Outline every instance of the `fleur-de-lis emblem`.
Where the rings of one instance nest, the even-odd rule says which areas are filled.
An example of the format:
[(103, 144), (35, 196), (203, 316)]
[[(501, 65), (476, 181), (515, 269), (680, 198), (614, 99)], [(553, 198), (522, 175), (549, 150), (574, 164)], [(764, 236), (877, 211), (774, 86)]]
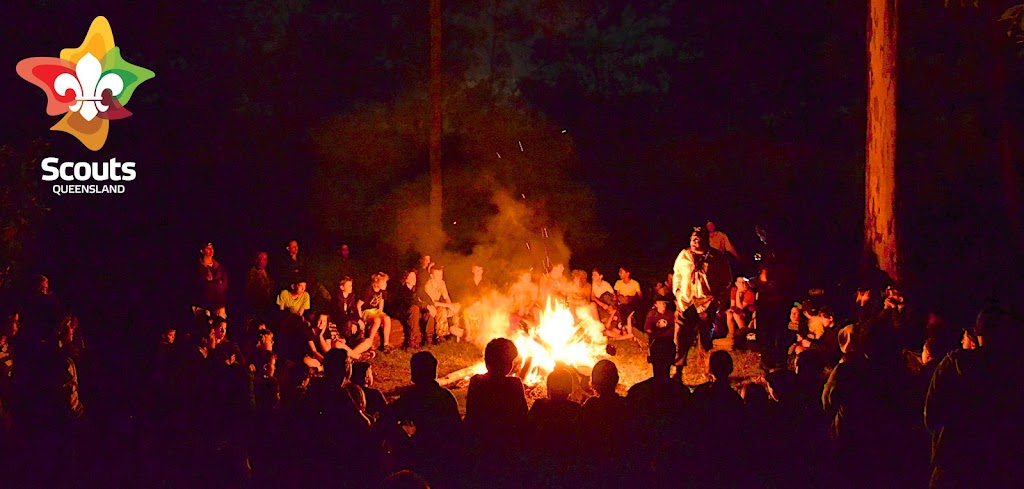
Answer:
[(61, 49), (60, 58), (39, 57), (27, 58), (18, 63), (17, 72), (23, 78), (41, 88), (47, 95), (47, 114), (65, 116), (50, 129), (69, 133), (79, 139), (88, 149), (97, 150), (104, 145), (109, 129), (109, 121), (128, 117), (132, 114), (125, 107), (139, 84), (155, 76), (152, 71), (129, 63), (121, 57), (119, 48), (115, 45), (109, 24), (104, 17), (97, 17), (93, 22), (80, 48)]
[(102, 69), (100, 63), (91, 53), (88, 53), (77, 63), (74, 76), (69, 73), (62, 73), (54, 79), (54, 91), (66, 95), (68, 90), (73, 91), (75, 104), (70, 105), (69, 109), (74, 112), (78, 112), (86, 121), (91, 121), (100, 112), (105, 112), (110, 107), (103, 103), (101, 96), (105, 90), (110, 90), (113, 97), (119, 95), (124, 87), (123, 79), (115, 73), (101, 73)]

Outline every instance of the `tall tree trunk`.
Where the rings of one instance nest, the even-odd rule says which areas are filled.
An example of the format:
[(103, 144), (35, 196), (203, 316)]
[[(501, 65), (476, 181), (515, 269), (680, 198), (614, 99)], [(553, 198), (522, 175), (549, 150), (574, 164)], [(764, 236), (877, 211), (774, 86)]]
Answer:
[(866, 171), (865, 175), (866, 189), (864, 231), (865, 247), (877, 257), (879, 268), (896, 281), (900, 280), (901, 259), (899, 249), (895, 194), (896, 186), (897, 86), (897, 0), (870, 0), (867, 30), (868, 56), (868, 86)]
[(441, 0), (430, 0), (430, 56), (429, 89), (431, 118), (429, 148), (430, 184), (429, 211), (430, 226), (435, 227), (439, 230), (443, 229), (442, 220), (442, 199), (441, 146), (442, 128), (441, 105), (441, 88), (442, 82), (441, 59), (441, 35), (442, 19)]
[(1014, 58), (1016, 48), (1005, 34), (1005, 23), (990, 20), (998, 19), (1007, 6), (1004, 2), (988, 1), (984, 11), (985, 17), (991, 21), (984, 24), (988, 27), (984, 32), (989, 42), (991, 60), (993, 72), (992, 76), (993, 88), (993, 106), (999, 126), (998, 132), (997, 157), (999, 164), (999, 172), (1003, 195), (1003, 202), (1006, 214), (1008, 235), (1005, 242), (1015, 243), (1024, 237), (1021, 232), (1022, 205), (1021, 200), (1021, 183), (1013, 155), (1013, 127), (1008, 113), (1009, 95), (1009, 79), (1007, 71), (1007, 61)]

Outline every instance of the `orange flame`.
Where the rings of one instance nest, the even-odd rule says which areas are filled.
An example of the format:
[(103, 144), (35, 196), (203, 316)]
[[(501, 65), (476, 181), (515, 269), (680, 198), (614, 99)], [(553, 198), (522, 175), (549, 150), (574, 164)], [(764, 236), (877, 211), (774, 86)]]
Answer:
[[(591, 316), (590, 307), (578, 307), (575, 314), (563, 303), (549, 299), (544, 309), (540, 311), (538, 323), (527, 331), (520, 329), (511, 334), (506, 335), (518, 348), (520, 365), (528, 366), (528, 371), (518, 373), (526, 384), (533, 385), (544, 382), (548, 374), (554, 370), (557, 364), (563, 364), (578, 368), (591, 368), (605, 353), (607, 342), (603, 324)], [(487, 321), (492, 324), (509, 323), (509, 314), (503, 311), (493, 311)], [(473, 371), (482, 372), (486, 369), (481, 362)]]

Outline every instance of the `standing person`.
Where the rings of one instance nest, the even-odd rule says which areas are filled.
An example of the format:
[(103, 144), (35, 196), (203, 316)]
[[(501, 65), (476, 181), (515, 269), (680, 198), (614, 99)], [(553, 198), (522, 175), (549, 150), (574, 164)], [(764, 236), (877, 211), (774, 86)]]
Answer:
[(732, 258), (739, 261), (739, 256), (729, 237), (724, 232), (717, 230), (714, 222), (709, 219), (706, 223), (706, 228), (709, 236), (707, 245), (723, 253), (728, 253), (734, 257)]
[(64, 314), (64, 306), (50, 285), (49, 277), (40, 274), (34, 283), (35, 287), (28, 296), (25, 301), (24, 313), (21, 318), (22, 322), (28, 326), (26, 330), (33, 340), (39, 339), (53, 331)]
[[(358, 275), (358, 268), (354, 260), (350, 256), (350, 249), (348, 244), (342, 244), (337, 251), (340, 259), (337, 269), (332, 271), (334, 273), (341, 277), (354, 277)], [(323, 279), (327, 280), (329, 277)]]
[(250, 313), (261, 319), (266, 319), (266, 314), (273, 303), (274, 299), (274, 283), (266, 269), (268, 262), (268, 255), (265, 251), (261, 251), (256, 255), (253, 267), (249, 271), (247, 275), (246, 286), (246, 297), (247, 307)]
[(673, 290), (677, 304), (675, 319), (677, 356), (676, 363), (680, 367), (686, 364), (688, 352), (695, 339), (699, 339), (703, 351), (710, 351), (712, 344), (712, 335), (717, 315), (728, 295), (728, 290), (731, 280), (731, 272), (728, 262), (720, 251), (709, 246), (708, 231), (697, 226), (691, 234), (690, 245), (679, 253), (674, 265)]
[(288, 242), (285, 248), (285, 252), (281, 257), (275, 268), (276, 274), (279, 280), (283, 281), (281, 285), (286, 285), (298, 280), (308, 281), (305, 268), (299, 253), (300, 250), (298, 241), (293, 239)]
[(201, 255), (198, 264), (197, 275), (200, 285), (199, 305), (219, 316), (226, 317), (226, 309), (228, 282), (227, 272), (214, 258), (214, 246), (212, 242), (208, 242), (200, 249)]
[(369, 325), (369, 338), (374, 339), (378, 333), (382, 333), (381, 342), (381, 350), (388, 353), (391, 349), (390, 341), (391, 319), (384, 311), (387, 285), (389, 278), (385, 272), (377, 272), (371, 278), (371, 284), (360, 297), (356, 305), (361, 319)]

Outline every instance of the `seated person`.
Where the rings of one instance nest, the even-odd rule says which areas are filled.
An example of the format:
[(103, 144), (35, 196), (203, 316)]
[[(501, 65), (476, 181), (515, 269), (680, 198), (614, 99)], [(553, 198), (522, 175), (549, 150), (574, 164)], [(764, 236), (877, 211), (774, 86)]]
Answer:
[(425, 338), (424, 325), (421, 320), (423, 305), (418, 293), (417, 283), (418, 279), (416, 270), (409, 269), (403, 274), (402, 281), (389, 295), (386, 312), (394, 321), (400, 321), (403, 332), (403, 348), (417, 347), (421, 345), (421, 338)]
[(332, 341), (332, 347), (336, 349), (342, 349), (348, 351), (348, 357), (356, 361), (366, 361), (375, 357), (375, 352), (372, 350), (373, 338), (368, 338), (363, 336), (357, 323), (349, 322), (348, 324), (340, 328), (342, 333), (340, 338)]
[(568, 290), (567, 298), (569, 306), (574, 314), (578, 316), (581, 312), (596, 320), (598, 316), (597, 306), (591, 302), (592, 291), (590, 283), (587, 280), (587, 273), (583, 270), (572, 270), (572, 283)]
[(475, 375), (470, 379), (466, 400), (465, 429), (481, 445), (492, 450), (499, 450), (503, 447), (508, 447), (508, 439), (516, 439), (525, 427), (528, 413), (524, 385), (518, 377), (510, 376), (519, 351), (511, 340), (504, 338), (498, 338), (489, 342), (485, 349), (484, 357), (487, 373)]
[(620, 330), (625, 328), (632, 325), (632, 317), (637, 311), (642, 295), (641, 287), (639, 283), (631, 278), (631, 270), (627, 267), (620, 267), (619, 272), (620, 280), (616, 282), (614, 288), (616, 295), (617, 310)]
[(371, 419), (376, 420), (380, 418), (386, 407), (387, 403), (381, 392), (373, 387), (374, 381), (374, 377), (371, 365), (364, 361), (356, 361), (352, 366), (352, 373), (350, 378), (350, 382), (360, 386), (366, 399), (366, 407), (365, 412)]
[(435, 343), (442, 341), (451, 335), (461, 338), (465, 333), (459, 324), (459, 318), (460, 304), (452, 302), (443, 274), (444, 268), (440, 266), (431, 267), (429, 279), (422, 285), (420, 297), (424, 304), (428, 314), (428, 322), (434, 322), (434, 333), (432, 338)]
[(755, 295), (753, 291), (749, 286), (749, 281), (743, 277), (737, 277), (735, 285), (730, 292), (730, 308), (726, 310), (727, 325), (729, 337), (736, 337), (737, 333), (741, 335), (745, 335), (747, 326), (753, 315), (755, 304)]
[(668, 302), (664, 299), (660, 298), (656, 300), (655, 305), (648, 313), (645, 322), (644, 331), (648, 336), (650, 340), (660, 339), (669, 340), (673, 339), (674, 316), (672, 312), (668, 311)]
[[(527, 271), (520, 274), (518, 281), (511, 286), (509, 295), (512, 297), (512, 329), (528, 329), (528, 325), (535, 324), (539, 316), (540, 309), (538, 305), (540, 296), (539, 287), (532, 282), (532, 276), (531, 272)], [(527, 324), (519, 324), (524, 320)]]
[(313, 321), (304, 321), (307, 326), (305, 339), (306, 349), (304, 352), (303, 362), (310, 368), (315, 368), (319, 371), (323, 369), (323, 363), (324, 355), (332, 349), (332, 343), (330, 339), (329, 326), (329, 316), (325, 313), (311, 314)]
[(285, 311), (295, 315), (302, 316), (310, 307), (310, 297), (306, 289), (306, 283), (303, 279), (298, 279), (290, 285), (290, 290), (286, 289), (282, 290), (279, 294), (276, 302), (280, 311)]
[(387, 286), (389, 276), (383, 272), (378, 272), (371, 277), (372, 283), (360, 297), (356, 304), (356, 308), (362, 321), (370, 327), (368, 336), (371, 340), (375, 340), (378, 334), (382, 334), (381, 339), (381, 349), (385, 352), (391, 351), (391, 345), (389, 344), (391, 328), (391, 318), (384, 312)]
[(568, 285), (564, 273), (565, 267), (561, 264), (555, 264), (548, 273), (541, 276), (539, 286), (540, 300), (542, 307), (546, 307), (549, 300), (557, 302), (566, 300), (568, 289)]
[(479, 265), (473, 265), (471, 269), (471, 277), (466, 283), (460, 296), (464, 305), (469, 304), (462, 311), (461, 325), (465, 331), (463, 339), (470, 342), (473, 334), (478, 331), (486, 309), (483, 301), (488, 300), (494, 291), (494, 287), (488, 279), (484, 277), (484, 268)]
[(658, 282), (655, 284), (653, 297), (655, 301), (660, 300), (665, 300), (669, 311), (674, 311), (674, 307), (675, 300), (672, 291), (672, 284), (671, 281), (667, 283), (663, 282)]
[(352, 322), (359, 323), (361, 319), (357, 309), (357, 298), (353, 291), (353, 281), (351, 277), (346, 276), (341, 279), (330, 306), (330, 319), (334, 324), (342, 326)]
[(608, 282), (604, 280), (603, 275), (596, 267), (592, 271), (591, 297), (592, 303), (596, 306), (598, 313), (598, 318), (607, 328), (616, 315), (615, 300), (615, 293), (613, 288)]

